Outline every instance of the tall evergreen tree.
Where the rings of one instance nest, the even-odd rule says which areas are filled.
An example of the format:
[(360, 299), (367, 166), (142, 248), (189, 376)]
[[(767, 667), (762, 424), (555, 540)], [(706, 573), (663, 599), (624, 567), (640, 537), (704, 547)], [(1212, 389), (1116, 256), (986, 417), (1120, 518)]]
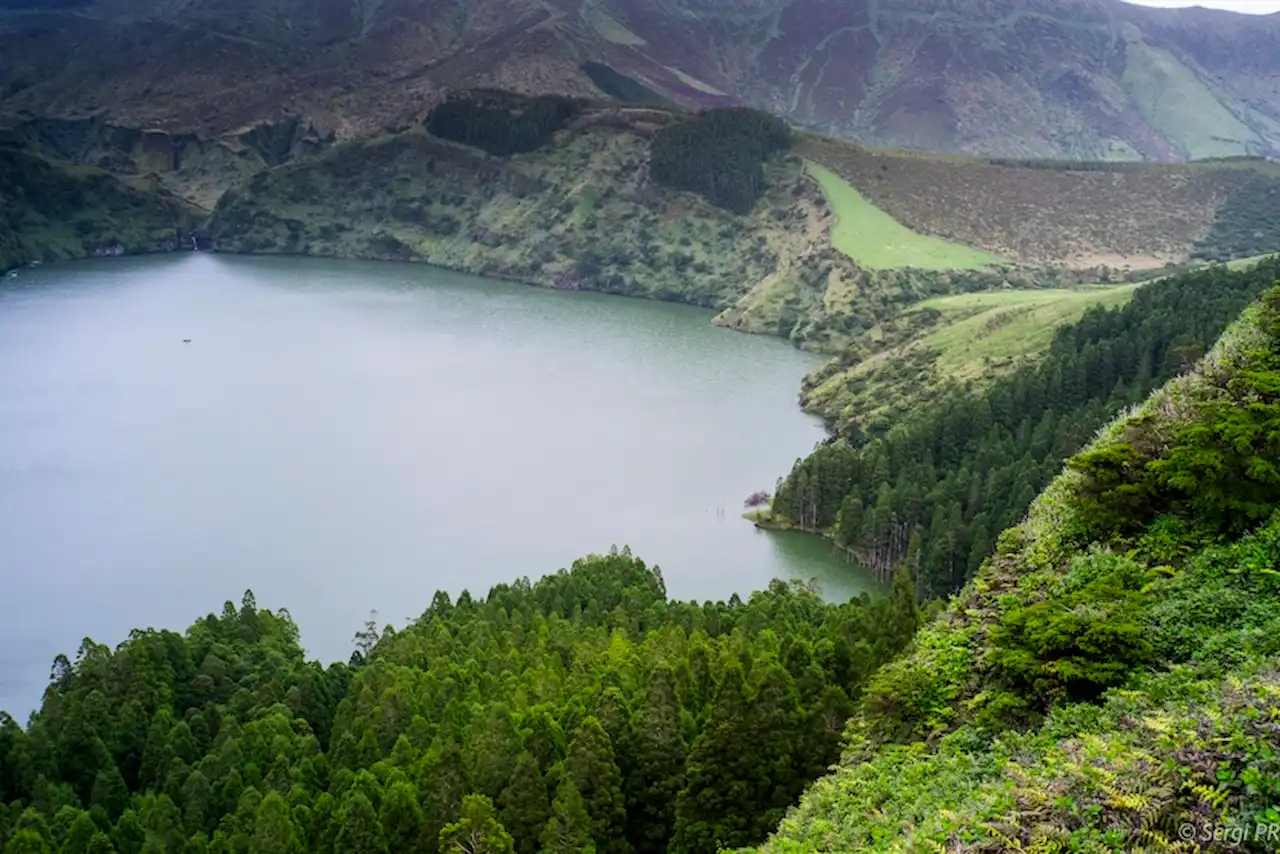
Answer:
[(526, 750), (520, 754), (510, 778), (498, 801), (502, 822), (512, 835), (517, 854), (536, 854), (541, 834), (550, 816), (550, 807), (546, 781), (532, 753)]
[(298, 838), (297, 829), (293, 821), (288, 805), (280, 794), (274, 791), (267, 794), (262, 800), (257, 811), (253, 836), (249, 848), (249, 854), (302, 854), (302, 849)]
[(335, 840), (335, 854), (388, 854), (387, 846), (379, 820), (369, 799), (362, 792), (354, 791), (345, 795), (340, 814), (341, 828)]
[(542, 854), (598, 854), (592, 834), (592, 823), (584, 802), (571, 777), (566, 775), (561, 780), (551, 810), (551, 816), (541, 834)]
[(615, 761), (613, 746), (601, 724), (593, 715), (583, 720), (571, 741), (565, 761), (565, 774), (571, 778), (582, 798), (592, 822), (592, 836), (600, 854), (624, 854), (630, 850), (625, 837), (626, 810), (621, 773)]
[(634, 763), (626, 779), (627, 837), (638, 854), (663, 854), (674, 831), (676, 797), (684, 785), (684, 770), (688, 749), (681, 727), (681, 712), (674, 673), (667, 666), (660, 666), (650, 673), (646, 697), (632, 724), (633, 742), (631, 751)]
[(439, 848), (442, 854), (514, 854), (514, 847), (512, 838), (499, 821), (492, 800), (482, 795), (469, 795), (463, 798), (459, 820), (442, 828), (439, 839)]

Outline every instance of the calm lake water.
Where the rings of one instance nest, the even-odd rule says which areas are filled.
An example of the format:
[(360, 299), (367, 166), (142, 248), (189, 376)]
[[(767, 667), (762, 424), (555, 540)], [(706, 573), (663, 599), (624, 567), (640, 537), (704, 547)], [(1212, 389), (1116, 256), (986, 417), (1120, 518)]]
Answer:
[(493, 583), (545, 574), (616, 544), (661, 567), (671, 596), (701, 600), (749, 594), (775, 577), (817, 577), (832, 599), (856, 595), (871, 584), (815, 538), (762, 533), (739, 516), (745, 495), (768, 487), (823, 436), (820, 424), (797, 408), (798, 383), (817, 361), (780, 341), (714, 328), (706, 310), (600, 295), (548, 291), (414, 266), (187, 254), (42, 267), (0, 284), (0, 707), (23, 717), (37, 704), (56, 653), (73, 654), (85, 635), (114, 646), (135, 626), (181, 629), (252, 587), (261, 606), (291, 610), (310, 654), (326, 661), (348, 658), (354, 633), (372, 609), (397, 626), (424, 611), (436, 589), (484, 595)]

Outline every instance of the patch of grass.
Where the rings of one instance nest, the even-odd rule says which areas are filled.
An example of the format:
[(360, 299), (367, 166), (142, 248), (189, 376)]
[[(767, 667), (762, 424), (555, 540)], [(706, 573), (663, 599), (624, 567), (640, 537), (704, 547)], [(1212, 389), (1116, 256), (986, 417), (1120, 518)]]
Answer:
[(1124, 305), (1143, 282), (1116, 286), (1087, 286), (1074, 289), (1019, 289), (987, 291), (926, 299), (910, 306), (890, 322), (869, 333), (808, 380), (803, 398), (806, 408), (844, 430), (854, 423), (862, 427), (891, 423), (902, 413), (914, 410), (949, 386), (981, 385), (1047, 353), (1057, 329), (1079, 320), (1090, 307)]
[(937, 366), (944, 378), (964, 380), (981, 378), (1000, 366), (1043, 353), (1049, 346), (1057, 328), (1079, 320), (1093, 305), (1117, 306), (1127, 302), (1139, 284), (1122, 286), (1028, 291), (999, 291), (939, 298), (920, 303), (914, 310), (934, 309), (953, 319), (920, 339), (920, 346), (938, 353)]
[(930, 270), (975, 269), (1001, 264), (1003, 260), (995, 255), (931, 236), (920, 234), (909, 229), (867, 200), (854, 188), (833, 172), (819, 165), (810, 163), (809, 172), (821, 187), (837, 219), (832, 235), (833, 245), (861, 266), (871, 269), (913, 268)]

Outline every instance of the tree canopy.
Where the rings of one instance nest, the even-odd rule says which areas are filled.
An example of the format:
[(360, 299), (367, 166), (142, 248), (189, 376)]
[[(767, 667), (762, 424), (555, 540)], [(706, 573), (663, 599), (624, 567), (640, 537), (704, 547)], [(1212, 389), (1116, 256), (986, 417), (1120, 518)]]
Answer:
[(717, 845), (760, 842), (781, 813), (839, 755), (838, 733), (870, 671), (904, 647), (919, 620), (910, 594), (830, 604), (804, 584), (776, 582), (742, 603), (668, 601), (662, 575), (623, 549), (531, 582), (525, 578), (493, 588), (486, 598), (438, 593), (418, 621), (398, 631), (366, 625), (350, 662), (324, 666), (305, 659), (289, 613), (260, 609), (251, 592), (185, 631), (136, 631), (114, 650), (86, 639), (73, 659), (58, 657), (41, 707), (26, 728), (0, 716), (0, 850), (7, 854), (300, 854), (413, 854), (583, 852), (714, 854)]

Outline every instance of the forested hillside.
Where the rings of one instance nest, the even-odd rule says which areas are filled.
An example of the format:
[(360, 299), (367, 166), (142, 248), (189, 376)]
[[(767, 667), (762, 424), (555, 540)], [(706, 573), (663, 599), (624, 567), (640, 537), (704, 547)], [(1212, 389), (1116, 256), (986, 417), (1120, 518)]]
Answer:
[(812, 788), (762, 851), (774, 854), (868, 851), (1274, 852), (1280, 844), (1280, 679), (1275, 668), (1280, 649), (1280, 321), (1279, 282), (1235, 323), (1193, 369), (1168, 383), (1138, 408), (1114, 420), (1033, 503), (1026, 521), (1001, 533), (995, 553), (937, 619), (920, 630), (907, 653), (873, 675), (848, 729), (845, 755), (837, 769)]
[[(886, 574), (898, 565), (910, 566), (922, 597), (948, 596), (969, 580), (992, 551), (1000, 532), (1022, 520), (1033, 498), (1060, 472), (1064, 460), (1084, 445), (1117, 412), (1140, 401), (1203, 354), (1241, 310), (1280, 276), (1280, 263), (1272, 259), (1238, 272), (1220, 266), (1159, 280), (1141, 287), (1123, 307), (1093, 307), (1079, 322), (1060, 329), (1043, 360), (1023, 366), (978, 390), (958, 386), (921, 409), (896, 413), (887, 431), (868, 434), (858, 429), (801, 460), (779, 487), (772, 506), (772, 523), (826, 532), (872, 570)], [(911, 364), (886, 369), (911, 371)]]
[(58, 657), (42, 706), (26, 728), (0, 717), (0, 850), (7, 854), (361, 854), (658, 852), (701, 854), (762, 841), (802, 791), (838, 757), (843, 725), (870, 673), (905, 647), (920, 619), (907, 581), (890, 596), (833, 606), (805, 587), (777, 582), (748, 600), (701, 604), (668, 601), (660, 573), (624, 551), (590, 558), (532, 584), (526, 579), (495, 587), (484, 599), (439, 593), (417, 622), (399, 631), (366, 625), (350, 662), (325, 666), (305, 660), (289, 613), (259, 609), (252, 596), (198, 621), (186, 632), (138, 630), (115, 649), (86, 639), (73, 659)]
[(58, 163), (27, 153), (0, 149), (0, 272), (29, 261), (80, 258), (117, 245), (130, 252), (149, 252), (175, 249), (182, 234), (192, 226), (194, 219), (183, 204), (161, 193), (146, 191), (127, 185), (101, 170)]

